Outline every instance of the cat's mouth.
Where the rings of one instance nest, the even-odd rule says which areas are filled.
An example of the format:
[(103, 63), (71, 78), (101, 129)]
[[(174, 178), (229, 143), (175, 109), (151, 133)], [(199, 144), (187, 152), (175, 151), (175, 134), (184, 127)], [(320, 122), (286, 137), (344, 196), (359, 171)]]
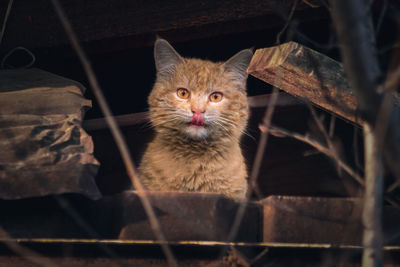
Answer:
[(191, 122), (190, 121), (189, 126), (198, 127), (205, 127), (205, 126), (204, 122)]
[(190, 123), (189, 124), (190, 126), (199, 127), (205, 127), (204, 120), (204, 115), (201, 113), (194, 113), (192, 117), (192, 119)]

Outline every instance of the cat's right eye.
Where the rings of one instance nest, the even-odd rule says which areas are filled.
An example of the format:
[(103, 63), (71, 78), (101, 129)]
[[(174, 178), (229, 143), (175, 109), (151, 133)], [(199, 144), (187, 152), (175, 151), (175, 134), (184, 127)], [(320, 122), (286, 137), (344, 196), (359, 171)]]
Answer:
[(177, 96), (182, 99), (188, 99), (190, 95), (190, 93), (187, 89), (183, 88), (178, 88), (177, 91)]

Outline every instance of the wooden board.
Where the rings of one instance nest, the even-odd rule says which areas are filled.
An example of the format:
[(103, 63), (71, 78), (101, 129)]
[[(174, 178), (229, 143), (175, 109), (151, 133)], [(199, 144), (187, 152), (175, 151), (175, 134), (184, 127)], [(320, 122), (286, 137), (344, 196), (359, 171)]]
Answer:
[(253, 76), (266, 82), (294, 96), (307, 100), (320, 107), (352, 122), (359, 124), (363, 121), (357, 115), (357, 101), (346, 80), (342, 66), (339, 62), (306, 47), (294, 42), (290, 42), (281, 45), (257, 50), (254, 55), (248, 68), (248, 73)]
[[(119, 126), (121, 127), (137, 125), (147, 123), (149, 122), (149, 112), (141, 112), (139, 113), (128, 114), (113, 116)], [(249, 107), (252, 108), (260, 108), (268, 106), (270, 101), (271, 95), (267, 94), (263, 94), (265, 95), (251, 96), (247, 98)], [(86, 130), (90, 131), (103, 129), (108, 128), (105, 118), (98, 118), (96, 119), (85, 120), (83, 123), (83, 126)], [(280, 94), (280, 95), (275, 105), (278, 107), (291, 106), (299, 105), (302, 103), (291, 96), (286, 94)]]
[[(175, 0), (166, 2), (157, 0), (141, 1), (110, 0), (98, 1), (63, 0), (62, 5), (81, 42), (105, 41), (103, 49), (107, 50), (124, 47), (134, 47), (153, 44), (155, 33), (167, 35), (169, 40), (177, 40), (176, 32), (180, 30), (179, 39), (189, 40), (245, 31), (270, 28), (274, 26), (282, 27), (286, 21), (282, 17), (288, 15), (293, 4), (292, 0), (278, 1), (246, 0), (237, 0), (233, 2), (228, 0), (218, 1), (196, 0), (191, 1)], [(20, 46), (31, 48), (40, 47), (48, 47), (68, 44), (68, 40), (50, 1), (42, 0), (22, 0), (14, 2), (12, 11), (8, 20), (7, 29), (3, 44), (8, 49)], [(301, 14), (304, 10), (308, 11), (306, 16), (303, 15), (303, 19), (309, 19), (317, 17), (328, 17), (328, 12), (323, 8), (312, 8), (306, 4), (299, 2), (295, 15)], [(0, 10), (6, 10), (8, 2), (3, 0), (0, 4)], [(106, 41), (114, 38), (113, 42)]]
[[(270, 242), (295, 243), (318, 244), (349, 245), (361, 245), (362, 229), (361, 219), (362, 199), (354, 198), (328, 198), (306, 197), (272, 196), (260, 201), (263, 206), (263, 242)], [(383, 221), (384, 243), (392, 245), (400, 243), (398, 235), (400, 228), (400, 214), (397, 208), (385, 206), (383, 213)]]
[[(85, 239), (103, 239), (156, 240), (138, 195), (133, 191), (127, 191), (122, 193), (96, 200), (91, 200), (78, 195), (36, 198), (32, 200), (0, 200), (0, 226), (8, 232), (13, 238), (62, 238)], [(218, 194), (171, 192), (154, 192), (149, 191), (148, 196), (157, 216), (164, 234), (168, 241), (188, 240), (209, 241), (225, 241), (233, 222), (239, 203)], [(257, 203), (249, 203), (244, 220), (239, 230), (237, 240), (251, 242), (261, 241), (261, 206)], [(85, 222), (86, 227), (82, 227), (81, 222)]]

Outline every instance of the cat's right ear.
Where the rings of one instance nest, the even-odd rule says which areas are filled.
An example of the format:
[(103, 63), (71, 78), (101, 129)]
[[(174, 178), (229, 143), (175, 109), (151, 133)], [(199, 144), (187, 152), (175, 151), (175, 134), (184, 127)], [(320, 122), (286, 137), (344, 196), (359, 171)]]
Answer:
[(170, 74), (174, 71), (176, 66), (184, 60), (167, 41), (163, 39), (157, 39), (155, 43), (154, 50), (154, 54), (155, 62), (157, 73), (158, 75), (165, 76)]

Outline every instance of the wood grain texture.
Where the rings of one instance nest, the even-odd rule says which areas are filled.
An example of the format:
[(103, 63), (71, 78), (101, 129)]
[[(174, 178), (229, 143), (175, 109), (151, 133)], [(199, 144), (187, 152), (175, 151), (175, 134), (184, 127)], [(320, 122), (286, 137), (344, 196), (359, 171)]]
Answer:
[(359, 125), (362, 121), (357, 115), (357, 100), (347, 83), (342, 66), (340, 63), (332, 59), (313, 50), (294, 42), (290, 42), (281, 45), (257, 50), (248, 68), (248, 73), (253, 76), (273, 85), (286, 92), (300, 98), (305, 99), (322, 108)]

